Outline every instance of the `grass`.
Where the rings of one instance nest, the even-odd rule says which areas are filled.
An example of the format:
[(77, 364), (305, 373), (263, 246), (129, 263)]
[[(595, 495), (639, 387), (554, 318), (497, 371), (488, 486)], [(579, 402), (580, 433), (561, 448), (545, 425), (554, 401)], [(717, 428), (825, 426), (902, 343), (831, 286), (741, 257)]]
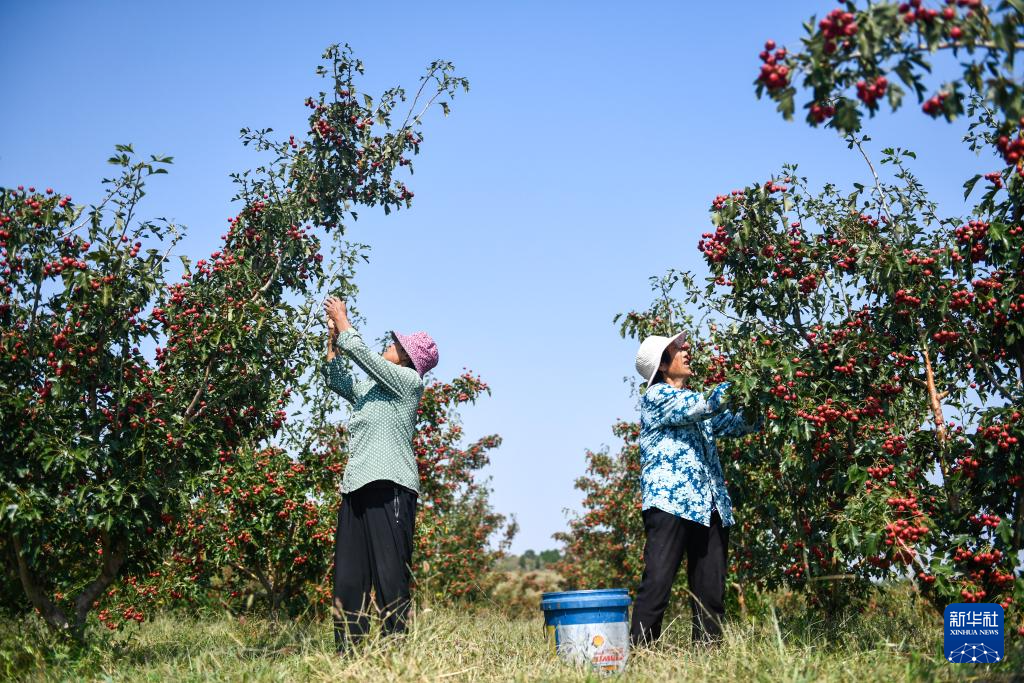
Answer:
[[(263, 618), (236, 618), (221, 614), (200, 617), (166, 614), (110, 641), (97, 638), (104, 645), (77, 652), (43, 650), (29, 645), (36, 624), (4, 622), (0, 655), (9, 666), (19, 657), (17, 678), (32, 681), (73, 680), (130, 681), (311, 681), (422, 680), (426, 681), (599, 680), (560, 661), (546, 648), (540, 613), (511, 615), (493, 607), (464, 609), (449, 605), (418, 609), (412, 631), (400, 638), (373, 637), (343, 659), (334, 654), (330, 623), (322, 619), (276, 625)], [(891, 599), (889, 603), (840, 619), (816, 620), (813, 613), (775, 600), (756, 616), (736, 617), (728, 624), (726, 643), (715, 651), (690, 648), (689, 623), (685, 613), (668, 623), (663, 639), (656, 648), (632, 651), (624, 681), (816, 681), (1023, 680), (1024, 662), (1019, 651), (1001, 665), (949, 665), (942, 657), (942, 619), (913, 604)], [(9, 636), (18, 630), (19, 651)]]

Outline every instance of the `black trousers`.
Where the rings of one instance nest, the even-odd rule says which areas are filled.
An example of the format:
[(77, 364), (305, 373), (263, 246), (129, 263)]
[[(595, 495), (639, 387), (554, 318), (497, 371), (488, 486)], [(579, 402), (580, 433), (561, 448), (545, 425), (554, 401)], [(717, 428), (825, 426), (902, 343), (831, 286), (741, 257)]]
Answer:
[(368, 633), (371, 604), (370, 591), (374, 590), (376, 611), (383, 621), (383, 633), (403, 632), (406, 628), (410, 601), (411, 564), (417, 497), (413, 491), (389, 481), (375, 481), (345, 495), (339, 510), (336, 534), (333, 614), (336, 646), (340, 652), (352, 641), (362, 638)]
[(729, 528), (722, 525), (718, 511), (712, 513), (710, 528), (655, 508), (642, 511), (646, 540), (643, 554), (644, 568), (641, 583), (633, 610), (630, 637), (634, 644), (652, 643), (661, 636), (663, 616), (668, 604), (672, 586), (684, 555), (686, 555), (692, 617), (692, 637), (694, 641), (715, 641), (721, 638), (724, 609), (724, 600)]

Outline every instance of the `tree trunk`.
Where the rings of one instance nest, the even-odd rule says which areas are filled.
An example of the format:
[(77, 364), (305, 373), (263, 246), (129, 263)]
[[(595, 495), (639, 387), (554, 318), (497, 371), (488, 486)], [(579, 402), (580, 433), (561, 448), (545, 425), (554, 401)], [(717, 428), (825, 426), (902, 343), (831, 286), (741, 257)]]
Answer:
[(105, 531), (101, 537), (104, 560), (100, 575), (89, 584), (75, 600), (75, 627), (76, 637), (80, 637), (85, 625), (87, 616), (94, 603), (116, 579), (127, 557), (127, 542), (122, 538), (111, 539)]
[[(934, 375), (929, 353), (926, 343), (922, 340), (921, 348), (924, 357), (926, 373), (926, 385), (936, 430), (937, 439), (941, 447), (946, 443), (947, 435), (942, 411), (941, 402), (935, 384)], [(947, 472), (943, 471), (944, 476), (947, 476)]]
[(101, 536), (101, 546), (103, 550), (103, 561), (99, 576), (88, 584), (75, 600), (74, 621), (70, 622), (67, 613), (51, 601), (44, 593), (33, 573), (16, 534), (11, 534), (18, 565), (19, 577), (26, 594), (33, 606), (37, 608), (50, 628), (58, 632), (70, 632), (75, 639), (82, 640), (87, 616), (93, 604), (114, 581), (125, 561), (127, 548), (123, 539), (112, 539), (105, 531)]
[(40, 613), (49, 627), (55, 631), (65, 631), (70, 627), (66, 614), (46, 596), (38, 585), (32, 573), (16, 533), (11, 535), (16, 557), (20, 582), (31, 603)]

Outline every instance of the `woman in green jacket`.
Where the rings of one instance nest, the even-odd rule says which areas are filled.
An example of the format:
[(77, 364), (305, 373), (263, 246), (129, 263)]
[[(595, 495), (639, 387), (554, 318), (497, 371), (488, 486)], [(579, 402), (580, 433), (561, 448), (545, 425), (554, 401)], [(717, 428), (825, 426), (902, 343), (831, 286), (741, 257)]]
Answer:
[[(342, 653), (349, 643), (366, 635), (369, 627), (370, 589), (375, 591), (377, 612), (382, 617), (385, 634), (405, 631), (410, 601), (411, 561), (419, 480), (418, 467), (412, 448), (419, 402), (424, 389), (423, 376), (439, 362), (435, 342), (424, 332), (403, 335), (392, 331), (394, 342), (381, 356), (370, 350), (349, 322), (345, 302), (331, 296), (324, 303), (330, 335), (324, 372), (328, 386), (353, 406), (349, 424), (348, 461), (344, 472), (336, 535), (333, 604), (336, 646)], [(342, 354), (368, 375), (358, 382), (340, 358)]]

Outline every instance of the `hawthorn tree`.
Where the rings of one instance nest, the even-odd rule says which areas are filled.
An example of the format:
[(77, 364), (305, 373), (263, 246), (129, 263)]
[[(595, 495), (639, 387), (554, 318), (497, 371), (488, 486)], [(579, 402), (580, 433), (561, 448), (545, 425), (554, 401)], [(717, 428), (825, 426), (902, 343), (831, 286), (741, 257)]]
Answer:
[[(988, 3), (977, 0), (958, 0), (936, 10), (914, 2), (869, 4), (860, 10), (853, 1), (808, 25), (801, 51), (791, 53), (768, 42), (761, 56), (764, 66), (757, 82), (758, 96), (767, 91), (787, 118), (792, 114), (798, 75), (809, 93), (808, 122), (814, 125), (827, 121), (863, 152), (859, 135), (863, 111), (873, 116), (884, 94), (893, 110), (902, 105), (902, 90), (891, 81), (893, 75), (915, 92), (924, 115), (951, 119), (966, 113), (971, 120), (965, 141), (973, 151), (997, 157), (996, 169), (965, 180), (965, 200), (984, 178), (986, 187), (967, 220), (951, 219), (908, 243), (908, 265), (875, 286), (896, 300), (888, 310), (893, 328), (916, 334), (933, 428), (919, 440), (934, 452), (945, 498), (939, 525), (947, 537), (934, 548), (957, 572), (952, 591), (936, 591), (937, 605), (957, 594), (964, 600), (1002, 600), (1005, 607), (1024, 600), (1024, 587), (1015, 564), (1024, 540), (1024, 482), (1021, 477), (1021, 412), (1024, 401), (1024, 344), (1019, 313), (1024, 300), (1021, 278), (1024, 253), (1024, 100), (1015, 54), (1024, 46), (1024, 5), (1015, 0)], [(932, 56), (947, 51), (959, 60), (961, 74), (938, 86), (929, 84)], [(875, 215), (894, 233), (900, 221), (889, 211), (896, 198), (887, 195), (868, 159), (875, 181)], [(950, 424), (943, 410), (961, 407), (967, 412), (960, 424)], [(966, 404), (963, 399), (966, 388), (974, 394)]]
[(501, 444), (499, 435), (483, 436), (467, 446), (462, 446), (463, 432), (457, 411), (459, 405), (473, 403), (491, 389), (478, 376), (466, 372), (449, 382), (433, 382), (425, 391), (418, 410), (419, 422), (413, 445), (419, 468), (421, 485), (413, 560), (413, 580), (419, 595), (425, 599), (477, 599), (485, 595), (491, 586), (493, 565), (507, 550), (518, 528), (516, 523), (491, 509), (487, 484), (476, 479), (476, 473), (490, 462), (489, 452)]
[[(1003, 2), (993, 8), (973, 1), (952, 3), (940, 12), (919, 4), (870, 3), (862, 12), (852, 2), (807, 26), (808, 36), (800, 53), (766, 43), (756, 89), (776, 99), (783, 114), (791, 117), (798, 76), (811, 94), (807, 121), (836, 128), (865, 156), (872, 180), (847, 192), (830, 185), (814, 194), (792, 166), (767, 181), (717, 196), (711, 206), (711, 228), (697, 243), (710, 271), (707, 287), (698, 287), (692, 275), (675, 273), (654, 281), (658, 293), (650, 309), (624, 315), (622, 333), (637, 338), (683, 326), (692, 332), (697, 377), (710, 384), (729, 379), (731, 399), (745, 410), (767, 417), (765, 431), (720, 451), (740, 522), (732, 541), (733, 579), (743, 586), (804, 586), (819, 603), (846, 603), (873, 578), (909, 575), (937, 607), (953, 601), (1000, 601), (1019, 634), (1024, 585), (1017, 564), (1022, 545), (1024, 370), (1021, 274), (1023, 251), (1020, 84), (1012, 75), (1022, 27), (1019, 3)], [(885, 182), (863, 148), (862, 112), (874, 113), (883, 94), (894, 109), (902, 103), (892, 73), (919, 95), (925, 115), (972, 116), (967, 143), (973, 150), (994, 152), (1004, 167), (966, 180), (967, 197), (983, 177), (989, 184), (969, 218), (943, 218), (909, 167), (913, 153), (886, 148), (879, 168), (891, 169), (892, 181)], [(925, 97), (929, 54), (947, 49), (964, 58), (964, 77), (933, 97)], [(697, 326), (680, 314), (686, 303), (703, 313)], [(586, 485), (610, 486), (614, 472)], [(639, 545), (643, 538), (618, 524)], [(965, 100), (960, 87), (976, 91)]]
[[(347, 459), (347, 431), (343, 423), (333, 423), (334, 411), (323, 408), (336, 394), (324, 390), (319, 404), (310, 404), (304, 443), (291, 452), (270, 446), (254, 451), (244, 447), (219, 453), (218, 463), (181, 521), (164, 530), (172, 536), (161, 566), (145, 574), (128, 576), (123, 586), (111, 588), (100, 602), (100, 619), (111, 631), (144, 620), (151, 611), (181, 605), (220, 604), (238, 613), (255, 607), (273, 618), (300, 615), (330, 609), (333, 580), (333, 550), (342, 476)], [(420, 470), (422, 494), (418, 512), (413, 570), (418, 593), (425, 599), (476, 599), (490, 586), (490, 568), (507, 546), (517, 528), (491, 509), (486, 486), (474, 475), (489, 462), (488, 451), (500, 444), (500, 437), (491, 434), (463, 447), (458, 407), (478, 400), (490, 388), (468, 371), (450, 382), (431, 381), (421, 403), (415, 446)]]
[[(356, 81), (364, 69), (347, 48), (331, 46), (319, 71), (330, 88), (308, 99), (308, 133), (277, 142), (268, 130), (242, 132), (243, 141), (271, 159), (267, 164), (235, 176), (241, 209), (231, 218), (220, 249), (187, 269), (180, 281), (168, 286), (168, 253), (180, 236), (174, 225), (137, 217), (147, 179), (164, 171), (171, 158), (136, 159), (130, 146), (119, 146), (111, 162), (121, 169), (102, 202), (87, 209), (50, 190), (3, 189), (0, 193), (0, 365), (0, 416), (6, 456), (0, 466), (0, 540), (28, 600), (51, 628), (81, 638), (88, 613), (121, 574), (145, 574), (159, 563), (167, 536), (160, 530), (184, 518), (194, 486), (215, 465), (218, 452), (260, 447), (281, 430), (289, 397), (305, 371), (301, 349), (317, 310), (317, 294), (325, 287), (344, 294), (351, 285), (345, 273), (326, 273), (322, 267), (321, 236), (331, 236), (338, 244), (355, 206), (408, 207), (413, 194), (395, 174), (419, 149), (421, 115), (438, 99), (469, 87), (447, 61), (431, 64), (402, 122), (392, 118), (407, 96), (400, 87), (385, 92), (378, 101), (357, 92)], [(141, 349), (147, 342), (159, 344), (152, 360)], [(355, 261), (351, 248), (342, 263)]]

